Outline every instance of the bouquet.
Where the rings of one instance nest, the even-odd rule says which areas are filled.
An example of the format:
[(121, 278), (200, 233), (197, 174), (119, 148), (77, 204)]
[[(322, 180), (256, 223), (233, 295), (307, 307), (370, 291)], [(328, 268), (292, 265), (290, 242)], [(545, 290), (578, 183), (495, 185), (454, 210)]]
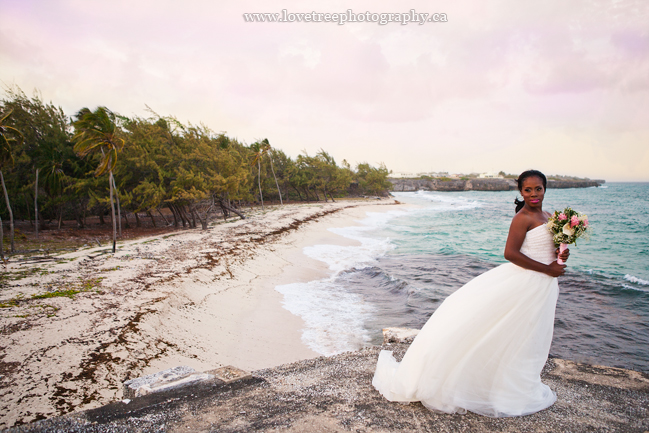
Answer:
[[(582, 237), (588, 234), (589, 224), (587, 216), (575, 211), (571, 207), (567, 207), (562, 211), (555, 211), (553, 215), (548, 219), (547, 227), (552, 234), (555, 245), (559, 246), (560, 252), (564, 252), (568, 244), (576, 243), (577, 238)], [(558, 259), (558, 264), (563, 264), (562, 260)]]

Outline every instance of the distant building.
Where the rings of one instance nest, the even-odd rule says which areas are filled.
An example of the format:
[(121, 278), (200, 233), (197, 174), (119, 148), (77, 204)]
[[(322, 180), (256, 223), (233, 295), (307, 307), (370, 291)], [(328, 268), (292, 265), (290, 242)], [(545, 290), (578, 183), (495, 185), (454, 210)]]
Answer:
[(479, 178), (503, 178), (502, 176), (495, 172), (487, 172), (485, 173), (481, 173), (479, 176)]
[(434, 172), (429, 172), (393, 172), (388, 176), (391, 178), (404, 178), (417, 179), (422, 177), (439, 178), (449, 177), (454, 178), (458, 178), (464, 175), (459, 174), (449, 175), (449, 172)]

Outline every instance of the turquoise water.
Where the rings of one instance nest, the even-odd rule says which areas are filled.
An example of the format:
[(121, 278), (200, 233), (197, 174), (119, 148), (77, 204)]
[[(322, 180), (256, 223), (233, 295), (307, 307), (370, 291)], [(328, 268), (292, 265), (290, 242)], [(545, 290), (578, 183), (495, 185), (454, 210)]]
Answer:
[[(543, 209), (551, 211), (569, 206), (588, 215), (592, 229), (589, 240), (572, 245), (568, 271), (560, 280), (561, 293), (557, 308), (552, 354), (573, 360), (649, 371), (649, 183), (611, 183), (602, 188), (547, 190)], [(399, 201), (420, 205), (419, 209), (395, 217), (375, 235), (389, 238), (396, 247), (377, 260), (377, 266), (409, 287), (401, 317), (390, 308), (386, 312), (390, 321), (400, 318), (408, 325), (421, 326), (443, 299), (470, 279), (504, 261), (503, 252), (510, 222), (514, 212), (512, 203), (517, 192), (469, 192), (445, 193), (421, 192), (394, 194)], [(374, 319), (375, 325), (385, 326), (380, 306)]]
[[(368, 214), (359, 226), (331, 230), (336, 233), (360, 241), (359, 247), (321, 245), (305, 248), (305, 254), (328, 263), (332, 272), (331, 278), (277, 287), (284, 297), (284, 307), (305, 320), (304, 340), (315, 352), (330, 354), (382, 342), (382, 328), (399, 326), (420, 328), (445, 298), (474, 277), (504, 262), (503, 251), (514, 209), (515, 192), (429, 192), (393, 193), (399, 201), (414, 205), (405, 210)], [(627, 368), (649, 372), (649, 183), (612, 183), (600, 188), (547, 190), (543, 209), (550, 211), (568, 206), (588, 215), (592, 230), (590, 240), (572, 246), (566, 275), (559, 279), (560, 294), (556, 312), (555, 329), (551, 354), (576, 361)]]
[[(574, 271), (590, 272), (616, 279), (634, 289), (649, 290), (649, 204), (649, 183), (611, 183), (602, 188), (572, 189), (552, 189), (547, 192), (544, 202), (544, 209), (550, 211), (568, 206), (588, 215), (592, 226), (592, 234), (590, 241), (578, 241), (577, 246), (571, 246), (570, 268)], [(488, 192), (476, 191), (441, 193), (422, 192), (415, 193), (396, 193), (397, 198), (403, 202), (421, 205), (423, 209), (394, 218), (380, 235), (390, 237), (398, 247), (391, 254), (427, 254), (431, 253), (464, 254), (495, 263), (504, 263), (503, 252), (510, 222), (514, 213), (513, 202), (517, 192)], [(629, 285), (625, 277), (631, 280), (638, 279), (644, 281), (644, 285)]]

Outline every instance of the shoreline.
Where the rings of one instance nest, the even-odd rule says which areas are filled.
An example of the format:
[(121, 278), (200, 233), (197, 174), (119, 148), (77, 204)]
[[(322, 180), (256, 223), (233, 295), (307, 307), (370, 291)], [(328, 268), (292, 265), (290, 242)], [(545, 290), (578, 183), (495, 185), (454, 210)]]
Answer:
[(375, 202), (361, 201), (279, 206), (251, 214), (249, 219), (217, 224), (206, 231), (195, 230), (120, 242), (117, 254), (106, 253), (107, 248), (89, 248), (55, 256), (51, 262), (11, 261), (7, 271), (22, 277), (3, 285), (1, 298), (8, 307), (0, 309), (4, 343), (0, 353), (0, 390), (1, 428), (99, 406), (121, 398), (123, 381), (180, 365), (206, 370), (228, 365), (249, 370), (258, 370), (320, 356), (302, 342), (303, 320), (282, 307), (283, 295), (274, 289), (278, 285), (324, 278), (331, 274), (326, 264), (302, 254), (304, 246), (320, 244), (357, 245), (356, 241), (332, 233), (328, 228), (354, 225), (368, 211), (395, 210), (394, 199)]

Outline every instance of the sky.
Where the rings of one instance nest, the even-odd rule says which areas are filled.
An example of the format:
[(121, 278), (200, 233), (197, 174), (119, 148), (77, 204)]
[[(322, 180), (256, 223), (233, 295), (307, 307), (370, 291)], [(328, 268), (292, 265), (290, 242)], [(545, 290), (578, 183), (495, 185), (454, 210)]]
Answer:
[[(185, 123), (202, 124), (248, 144), (263, 138), (292, 157), (325, 149), (339, 162), (384, 164), (395, 172), (495, 172), (519, 173), (532, 167), (548, 174), (573, 175), (611, 181), (649, 181), (649, 1), (622, 1), (549, 0), (530, 2), (517, 0), (391, 1), (349, 1), (77, 0), (0, 0), (0, 80), (3, 87), (18, 86), (30, 97), (36, 92), (71, 115), (83, 107), (105, 106), (123, 115), (149, 117), (147, 106), (162, 116), (172, 115)], [(245, 22), (244, 13), (283, 13), (354, 13), (358, 22), (313, 22), (270, 22)], [(445, 14), (446, 22), (372, 23), (374, 13)]]

